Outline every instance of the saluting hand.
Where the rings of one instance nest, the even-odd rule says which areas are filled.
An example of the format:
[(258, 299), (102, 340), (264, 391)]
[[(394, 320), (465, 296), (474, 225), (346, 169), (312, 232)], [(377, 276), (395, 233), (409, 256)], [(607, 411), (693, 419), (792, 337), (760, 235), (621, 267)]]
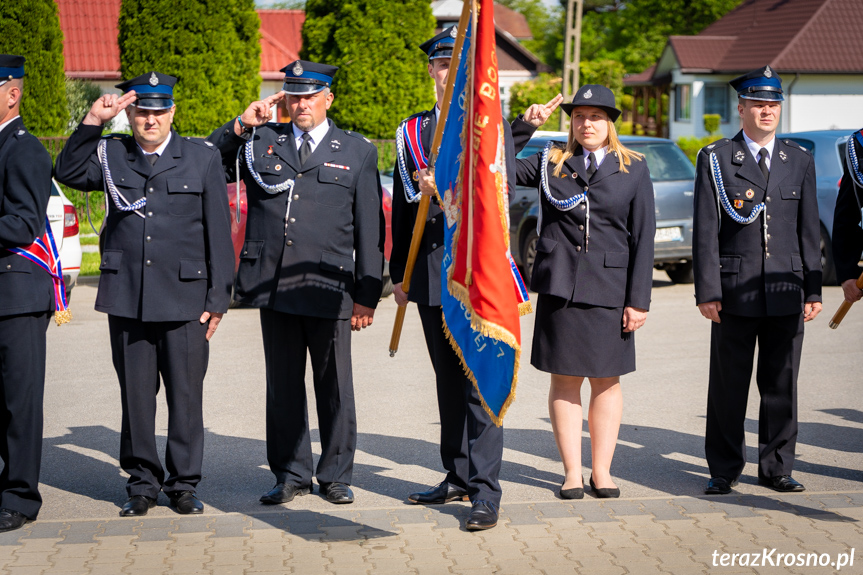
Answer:
[(202, 315), (199, 320), (201, 324), (207, 323), (209, 320), (209, 323), (206, 335), (206, 340), (209, 341), (214, 334), (224, 314), (222, 313), (211, 313), (205, 311)]
[(545, 105), (539, 104), (533, 104), (524, 112), (524, 120), (537, 128), (543, 125), (557, 108), (563, 100), (563, 96), (560, 93)]
[(622, 320), (623, 332), (633, 332), (643, 326), (646, 321), (647, 315), (647, 310), (631, 307), (625, 307)]
[(83, 124), (101, 126), (115, 117), (123, 110), (135, 101), (136, 97), (136, 93), (134, 90), (120, 96), (113, 94), (104, 94), (93, 103), (90, 110), (82, 121)]
[[(277, 93), (259, 101), (252, 102), (240, 117), (244, 125), (250, 127), (255, 127), (263, 125), (271, 119), (271, 109), (286, 98), (286, 93), (282, 91), (277, 92)], [(239, 135), (242, 131), (242, 127), (235, 120), (235, 132)]]

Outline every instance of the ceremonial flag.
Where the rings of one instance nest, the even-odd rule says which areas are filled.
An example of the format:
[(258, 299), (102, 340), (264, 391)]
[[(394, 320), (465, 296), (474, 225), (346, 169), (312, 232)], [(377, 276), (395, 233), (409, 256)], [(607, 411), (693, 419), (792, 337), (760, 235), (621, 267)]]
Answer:
[(503, 121), (500, 102), (492, 0), (473, 0), (473, 12), (460, 54), (455, 54), (450, 71), (456, 78), (435, 170), (435, 179), (446, 220), (442, 274), (442, 301), (445, 329), (465, 371), (478, 391), (484, 407), (496, 425), (501, 425), (506, 410), (514, 399), (521, 347), (519, 316), (530, 311), (528, 295), (509, 250), (508, 194)]

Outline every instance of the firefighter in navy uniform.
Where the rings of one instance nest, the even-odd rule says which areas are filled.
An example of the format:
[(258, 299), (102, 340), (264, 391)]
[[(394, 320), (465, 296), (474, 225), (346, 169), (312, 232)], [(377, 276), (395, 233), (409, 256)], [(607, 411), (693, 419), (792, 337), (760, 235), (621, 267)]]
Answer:
[[(334, 98), (330, 88), (337, 67), (298, 60), (285, 67), (284, 91), (250, 105), (245, 112), (212, 133), (209, 138), (221, 151), (229, 180), (244, 179), (248, 201), (248, 220), (236, 284), (236, 300), (260, 309), (267, 378), (267, 458), (277, 484), (259, 500), (265, 504), (280, 504), (310, 492), (313, 473), (326, 500), (336, 504), (353, 503), (351, 485), (356, 439), (356, 421), (351, 359), (351, 332), (370, 326), (382, 289), (384, 226), (376, 148), (364, 136), (337, 128), (325, 115)], [(311, 358), (322, 453), (314, 469), (307, 410), (305, 376), (307, 351)], [(285, 101), (292, 123), (268, 123), (272, 107)], [(238, 175), (235, 167), (238, 157), (241, 169)]]
[(860, 300), (863, 295), (863, 291), (857, 287), (856, 281), (861, 272), (858, 262), (863, 251), (863, 228), (861, 228), (861, 216), (863, 216), (863, 129), (851, 135), (848, 140), (844, 162), (844, 169), (834, 213), (832, 236), (833, 256), (837, 272), (837, 278), (843, 289), (845, 299), (852, 303)]
[(0, 455), (4, 466), (0, 478), (0, 532), (17, 529), (37, 517), (42, 501), (38, 488), (42, 446), (43, 402), (46, 355), (46, 332), (54, 305), (51, 278), (33, 262), (9, 250), (28, 246), (44, 233), (46, 226), (46, 211), (51, 189), (51, 158), (39, 141), (27, 131), (19, 114), (22, 95), (25, 57), (0, 54), (0, 398)]
[[(403, 291), (402, 283), (421, 193), (434, 193), (433, 180), (426, 169), (426, 160), (431, 150), (457, 33), (454, 27), (443, 31), (419, 46), (428, 57), (428, 71), (435, 83), (438, 104), (431, 110), (416, 114), (402, 122), (397, 131), (397, 162), (394, 179), (392, 223), (393, 246), (390, 261), (390, 273), (394, 286), (394, 296), (398, 305), (403, 306), (409, 302), (416, 302), (435, 375), (441, 430), (440, 455), (447, 476), (442, 482), (426, 491), (410, 494), (408, 500), (421, 504), (439, 504), (470, 499), (473, 507), (465, 525), (470, 530), (487, 529), (496, 526), (501, 497), (499, 478), (503, 446), (503, 428), (495, 426), (483, 408), (476, 390), (464, 372), (459, 359), (445, 336), (442, 319), (441, 296), (441, 266), (444, 249), (444, 215), (436, 200), (432, 199), (408, 294)], [(508, 184), (515, 185), (515, 155), (509, 125), (504, 122)]]
[[(120, 511), (121, 516), (142, 516), (155, 504), (159, 491), (164, 491), (179, 514), (203, 513), (203, 505), (194, 493), (202, 474), (203, 440), (202, 394), (209, 353), (208, 342), (229, 304), (234, 265), (226, 185), (217, 149), (202, 139), (182, 138), (171, 128), (174, 114), (173, 87), (177, 79), (154, 71), (117, 85), (125, 95), (106, 94), (97, 99), (56, 160), (55, 177), (63, 183), (81, 191), (106, 190), (109, 207), (102, 233), (101, 274), (95, 308), (108, 314), (113, 361), (121, 387), (122, 417), (120, 464), (130, 476), (126, 487), (129, 498)], [(155, 440), (156, 397), (162, 377), (169, 413), (166, 459), (167, 478), (160, 463)], [(125, 109), (134, 135), (102, 138), (102, 126)]]
[(784, 97), (779, 76), (768, 66), (739, 77), (729, 82), (738, 94), (738, 109), (743, 129), (731, 139), (723, 139), (704, 147), (698, 155), (695, 187), (693, 248), (696, 301), (702, 315), (712, 321), (711, 346), (705, 450), (711, 476), (705, 494), (725, 494), (736, 484), (745, 464), (744, 421), (756, 341), (758, 345), (756, 380), (760, 394), (758, 483), (782, 492), (803, 491), (804, 487), (791, 477), (797, 436), (797, 387), (804, 323), (815, 318), (821, 310), (821, 280), (820, 241), (814, 158), (795, 142), (774, 138)]

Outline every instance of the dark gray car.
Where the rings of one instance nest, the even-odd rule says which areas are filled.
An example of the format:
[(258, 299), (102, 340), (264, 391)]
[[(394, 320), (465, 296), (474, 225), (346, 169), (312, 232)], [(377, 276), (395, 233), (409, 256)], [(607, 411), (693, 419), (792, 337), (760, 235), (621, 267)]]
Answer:
[(788, 133), (776, 135), (779, 138), (792, 140), (812, 153), (815, 159), (817, 196), (821, 229), (821, 248), (823, 272), (823, 284), (835, 286), (837, 277), (832, 253), (831, 240), (835, 207), (841, 178), (843, 174), (843, 164), (848, 136), (853, 133), (853, 129), (847, 130), (828, 130)]
[[(692, 269), (692, 234), (694, 166), (680, 148), (671, 140), (658, 138), (633, 136), (620, 136), (621, 142), (627, 147), (646, 156), (654, 188), (656, 211), (655, 267), (665, 271), (674, 283), (689, 283), (693, 282)], [(537, 232), (536, 228), (539, 205), (539, 197), (536, 189), (518, 186), (510, 202), (510, 227), (511, 249), (514, 259), (524, 272), (524, 279), (529, 283), (536, 252)], [(524, 158), (541, 151), (548, 141), (566, 142), (567, 135), (563, 132), (537, 132), (517, 157)]]

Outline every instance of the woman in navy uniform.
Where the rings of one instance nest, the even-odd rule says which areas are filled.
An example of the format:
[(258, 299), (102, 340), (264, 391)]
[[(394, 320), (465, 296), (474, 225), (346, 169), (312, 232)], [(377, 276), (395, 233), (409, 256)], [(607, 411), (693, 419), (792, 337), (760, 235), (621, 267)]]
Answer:
[[(126, 488), (129, 498), (120, 511), (120, 516), (143, 516), (153, 506), (160, 491), (164, 491), (180, 514), (200, 514), (204, 507), (194, 494), (202, 475), (204, 433), (202, 406), (203, 383), (208, 364), (209, 342), (229, 304), (234, 265), (226, 185), (216, 147), (200, 139), (180, 137), (171, 127), (175, 109), (173, 98), (174, 77), (152, 71), (117, 85), (125, 95), (107, 94), (98, 99), (67, 142), (55, 163), (56, 180), (81, 191), (107, 190), (110, 200), (102, 234), (101, 273), (95, 309), (107, 313), (113, 360), (121, 388), (122, 416), (120, 463), (129, 476)], [(155, 439), (156, 398), (162, 377), (169, 412), (168, 441), (165, 458), (167, 477), (161, 465)], [(134, 135), (102, 138), (103, 125), (125, 109)]]
[(54, 306), (51, 277), (35, 263), (9, 250), (29, 246), (45, 232), (47, 207), (51, 188), (51, 158), (39, 141), (27, 131), (19, 114), (22, 95), (25, 57), (0, 54), (0, 415), (0, 455), (4, 466), (0, 478), (0, 532), (18, 529), (28, 520), (35, 520), (41, 507), (42, 499), (38, 489), (42, 444), (43, 402), (46, 356), (46, 332)]
[(728, 494), (736, 483), (746, 464), (744, 423), (756, 344), (758, 348), (757, 384), (760, 394), (758, 483), (782, 492), (804, 491), (804, 487), (791, 477), (797, 436), (797, 379), (802, 348), (804, 323), (815, 318), (821, 309), (820, 227), (816, 194), (815, 161), (809, 152), (792, 141), (775, 139), (784, 98), (780, 78), (768, 65), (730, 81), (737, 94), (742, 130), (731, 139), (721, 139), (699, 151), (694, 193), (693, 256), (696, 302), (703, 316), (712, 321), (705, 450), (710, 476), (705, 494)]
[(850, 136), (847, 143), (843, 174), (835, 208), (832, 236), (832, 245), (838, 280), (843, 289), (846, 300), (853, 303), (860, 300), (863, 295), (863, 291), (857, 287), (856, 281), (861, 272), (858, 262), (863, 251), (863, 228), (861, 228), (861, 215), (863, 215), (863, 129)]
[[(591, 395), (588, 419), (592, 453), (591, 487), (598, 497), (619, 497), (619, 491), (609, 473), (622, 414), (622, 394), (619, 377), (635, 370), (634, 333), (646, 320), (651, 295), (655, 227), (654, 194), (645, 158), (621, 145), (613, 124), (619, 115), (611, 89), (596, 84), (580, 87), (571, 103), (560, 105), (571, 117), (570, 133), (566, 147), (550, 143), (543, 152), (517, 161), (518, 184), (534, 186), (540, 190), (541, 209), (537, 253), (530, 285), (538, 295), (531, 364), (550, 374), (549, 411), (555, 438), (564, 464), (565, 478), (560, 490), (561, 497), (572, 500), (584, 497), (581, 467), (582, 407), (580, 393), (585, 376), (590, 380)], [(539, 123), (532, 105), (512, 126), (517, 150), (524, 146)]]

